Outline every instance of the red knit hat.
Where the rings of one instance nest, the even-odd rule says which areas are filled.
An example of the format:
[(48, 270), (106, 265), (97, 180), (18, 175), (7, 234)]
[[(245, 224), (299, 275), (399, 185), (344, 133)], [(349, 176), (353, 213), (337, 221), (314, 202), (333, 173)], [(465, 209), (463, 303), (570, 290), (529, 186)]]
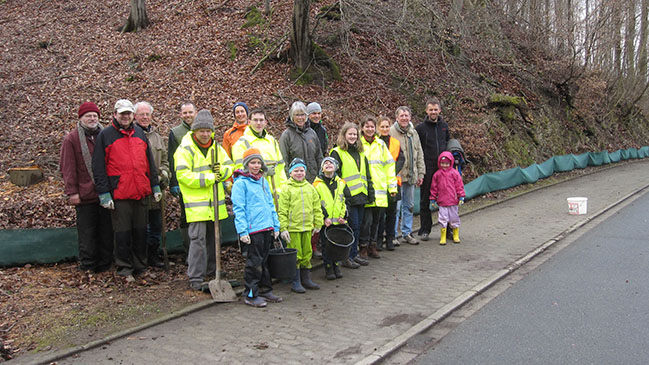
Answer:
[(79, 108), (78, 113), (78, 117), (81, 118), (85, 113), (92, 112), (96, 112), (100, 117), (100, 113), (99, 109), (95, 103), (91, 102), (84, 102)]

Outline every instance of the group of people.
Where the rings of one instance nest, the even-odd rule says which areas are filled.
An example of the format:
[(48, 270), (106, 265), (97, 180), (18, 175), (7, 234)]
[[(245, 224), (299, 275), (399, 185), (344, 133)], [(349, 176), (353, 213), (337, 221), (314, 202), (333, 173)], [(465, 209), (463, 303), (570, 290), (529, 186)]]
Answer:
[[(299, 294), (320, 288), (311, 278), (311, 259), (314, 253), (324, 261), (326, 280), (342, 278), (341, 267), (355, 269), (369, 264), (371, 258), (379, 259), (381, 250), (393, 250), (402, 243), (419, 244), (412, 231), (415, 187), (420, 186), (421, 226), (418, 239), (428, 241), (432, 225), (431, 210), (439, 209), (440, 244), (445, 244), (447, 226), (453, 233), (453, 241), (459, 243), (459, 218), (457, 206), (465, 201), (461, 176), (453, 167), (454, 157), (445, 150), (450, 137), (448, 126), (441, 118), (441, 102), (434, 98), (426, 102), (426, 119), (414, 128), (411, 110), (404, 105), (396, 110), (394, 123), (387, 117), (365, 116), (359, 125), (352, 123), (342, 125), (331, 151), (326, 129), (322, 122), (322, 107), (317, 103), (294, 102), (290, 107), (285, 129), (277, 141), (268, 130), (266, 114), (262, 109), (250, 110), (244, 101), (232, 106), (234, 125), (223, 134), (221, 144), (217, 143), (213, 118), (209, 110), (198, 110), (192, 102), (180, 105), (181, 123), (170, 130), (167, 147), (152, 125), (153, 106), (146, 102), (133, 103), (124, 99), (116, 102), (111, 124), (103, 129), (99, 121), (100, 111), (94, 103), (86, 102), (79, 107), (77, 128), (66, 136), (61, 149), (61, 168), (69, 203), (76, 206), (80, 269), (99, 271), (109, 269), (114, 259), (117, 273), (130, 281), (147, 266), (161, 266), (158, 250), (162, 228), (161, 204), (166, 187), (181, 203), (181, 230), (187, 255), (189, 285), (192, 289), (208, 291), (207, 278), (215, 275), (214, 224), (228, 217), (225, 195), (230, 195), (236, 231), (246, 260), (244, 302), (255, 307), (264, 307), (269, 302), (281, 302), (282, 298), (273, 294), (268, 264), (269, 250), (278, 243), (297, 250), (296, 273), (290, 289)], [(354, 238), (348, 257), (340, 262), (326, 257), (324, 229), (338, 225), (349, 225)]]

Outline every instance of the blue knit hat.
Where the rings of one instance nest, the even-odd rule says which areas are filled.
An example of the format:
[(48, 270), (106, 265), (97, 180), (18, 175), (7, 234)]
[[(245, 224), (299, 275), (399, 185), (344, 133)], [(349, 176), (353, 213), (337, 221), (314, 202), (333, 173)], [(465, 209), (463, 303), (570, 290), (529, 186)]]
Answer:
[(249, 115), (249, 109), (246, 103), (244, 102), (236, 102), (233, 106), (232, 110), (234, 115), (235, 110), (237, 106), (242, 106), (245, 110), (247, 115)]
[(307, 169), (306, 163), (302, 159), (298, 158), (294, 158), (291, 162), (289, 166), (289, 175), (295, 168), (299, 167), (303, 167), (305, 169), (305, 173)]

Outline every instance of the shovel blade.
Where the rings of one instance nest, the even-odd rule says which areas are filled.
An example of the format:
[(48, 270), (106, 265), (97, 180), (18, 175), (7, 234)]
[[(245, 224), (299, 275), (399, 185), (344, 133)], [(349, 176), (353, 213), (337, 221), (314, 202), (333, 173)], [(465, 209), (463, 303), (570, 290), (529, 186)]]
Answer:
[(238, 299), (231, 286), (228, 281), (216, 279), (209, 282), (209, 287), (210, 293), (214, 301), (219, 302), (230, 302), (237, 301)]

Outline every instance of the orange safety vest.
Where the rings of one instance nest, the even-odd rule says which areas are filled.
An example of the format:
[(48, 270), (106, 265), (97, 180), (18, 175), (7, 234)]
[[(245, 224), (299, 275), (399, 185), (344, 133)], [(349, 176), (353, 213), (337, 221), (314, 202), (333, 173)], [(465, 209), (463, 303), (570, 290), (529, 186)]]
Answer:
[[(400, 144), (399, 140), (393, 137), (389, 137), (389, 144), (388, 148), (390, 153), (392, 156), (395, 163), (396, 164), (400, 151)], [(397, 176), (397, 182), (400, 187), (402, 184), (401, 176), (397, 174), (400, 172), (396, 170)]]

